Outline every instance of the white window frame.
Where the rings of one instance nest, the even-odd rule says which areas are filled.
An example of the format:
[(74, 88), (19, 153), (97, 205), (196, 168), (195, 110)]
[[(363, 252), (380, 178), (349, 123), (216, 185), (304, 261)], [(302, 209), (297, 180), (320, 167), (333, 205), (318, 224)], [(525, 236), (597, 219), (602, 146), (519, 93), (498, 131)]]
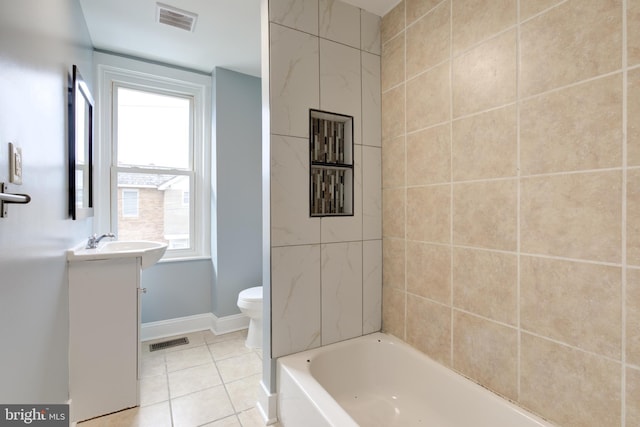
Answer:
[[(193, 120), (193, 151), (190, 155), (192, 163), (192, 172), (182, 172), (193, 176), (190, 197), (193, 206), (190, 221), (190, 229), (191, 249), (168, 250), (161, 261), (210, 258), (211, 250), (210, 200), (211, 176), (211, 76), (104, 53), (94, 52), (94, 60), (98, 85), (97, 97), (98, 115), (96, 123), (98, 139), (96, 152), (96, 190), (94, 232), (101, 233), (117, 229), (117, 191), (112, 191), (117, 182), (117, 167), (112, 164), (115, 154), (112, 144), (112, 137), (116, 119), (112, 99), (115, 87), (120, 86), (145, 90), (145, 88), (166, 93), (192, 97), (194, 101)], [(145, 168), (140, 168), (139, 172), (144, 172)]]

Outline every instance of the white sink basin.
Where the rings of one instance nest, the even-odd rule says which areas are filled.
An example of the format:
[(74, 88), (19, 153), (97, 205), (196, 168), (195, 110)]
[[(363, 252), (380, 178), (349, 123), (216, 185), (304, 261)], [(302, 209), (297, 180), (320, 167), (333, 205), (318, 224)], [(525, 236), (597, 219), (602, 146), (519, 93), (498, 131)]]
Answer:
[(157, 263), (163, 256), (167, 248), (167, 244), (153, 241), (135, 240), (133, 241), (109, 241), (103, 242), (95, 249), (86, 249), (83, 244), (67, 252), (67, 259), (70, 261), (84, 261), (119, 258), (138, 257), (142, 259), (141, 269), (145, 269)]

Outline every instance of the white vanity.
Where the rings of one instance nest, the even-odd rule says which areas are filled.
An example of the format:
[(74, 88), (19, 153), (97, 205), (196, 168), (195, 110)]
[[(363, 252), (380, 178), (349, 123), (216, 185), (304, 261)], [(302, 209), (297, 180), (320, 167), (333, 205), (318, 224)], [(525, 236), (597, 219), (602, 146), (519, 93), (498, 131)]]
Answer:
[(85, 249), (82, 245), (67, 252), (68, 263), (70, 328), (69, 345), (69, 388), (71, 403), (71, 421), (81, 421), (139, 405), (140, 299), (140, 271), (160, 260), (166, 249), (166, 244), (151, 242), (105, 242), (96, 249)]

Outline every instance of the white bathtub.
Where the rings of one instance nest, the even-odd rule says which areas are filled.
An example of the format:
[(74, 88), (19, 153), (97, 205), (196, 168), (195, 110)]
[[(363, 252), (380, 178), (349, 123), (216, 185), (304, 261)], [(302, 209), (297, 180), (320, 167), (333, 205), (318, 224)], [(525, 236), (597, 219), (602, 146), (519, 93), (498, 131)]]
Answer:
[(318, 427), (323, 426), (346, 427), (393, 427), (425, 426), (432, 427), (535, 427), (552, 425), (439, 364), (396, 338), (382, 333), (370, 335), (279, 358), (277, 364), (278, 398), (278, 416), (285, 427)]

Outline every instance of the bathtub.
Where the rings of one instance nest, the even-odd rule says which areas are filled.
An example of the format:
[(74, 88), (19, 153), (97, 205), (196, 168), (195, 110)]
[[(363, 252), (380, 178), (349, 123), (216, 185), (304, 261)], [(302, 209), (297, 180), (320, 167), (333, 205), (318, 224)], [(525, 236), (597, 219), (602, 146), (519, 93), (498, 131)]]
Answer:
[(382, 333), (374, 334), (279, 358), (277, 364), (278, 395), (277, 400), (279, 421), (286, 427), (357, 427), (406, 427), (413, 426), (446, 427), (535, 427), (552, 425), (443, 366), (396, 338)]

